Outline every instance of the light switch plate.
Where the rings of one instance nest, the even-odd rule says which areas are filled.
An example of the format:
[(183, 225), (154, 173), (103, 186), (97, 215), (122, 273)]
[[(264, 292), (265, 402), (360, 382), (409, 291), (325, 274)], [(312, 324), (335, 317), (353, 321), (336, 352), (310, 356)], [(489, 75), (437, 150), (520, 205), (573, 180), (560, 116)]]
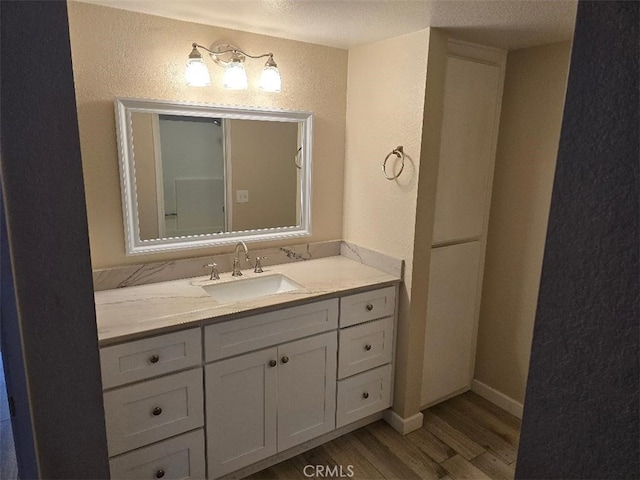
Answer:
[(237, 203), (248, 203), (249, 201), (249, 195), (248, 190), (237, 190), (236, 193), (236, 197)]

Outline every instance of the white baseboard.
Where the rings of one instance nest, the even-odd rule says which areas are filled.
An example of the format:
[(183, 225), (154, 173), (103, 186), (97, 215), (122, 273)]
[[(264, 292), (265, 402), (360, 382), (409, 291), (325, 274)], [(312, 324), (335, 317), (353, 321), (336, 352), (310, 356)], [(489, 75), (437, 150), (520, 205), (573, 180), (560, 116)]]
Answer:
[(513, 399), (493, 388), (475, 379), (474, 379), (471, 386), (471, 390), (480, 396), (522, 420), (523, 412), (523, 404)]
[(420, 412), (406, 419), (399, 416), (397, 413), (390, 409), (383, 411), (383, 418), (388, 424), (402, 435), (405, 435), (422, 427), (424, 418), (423, 414)]

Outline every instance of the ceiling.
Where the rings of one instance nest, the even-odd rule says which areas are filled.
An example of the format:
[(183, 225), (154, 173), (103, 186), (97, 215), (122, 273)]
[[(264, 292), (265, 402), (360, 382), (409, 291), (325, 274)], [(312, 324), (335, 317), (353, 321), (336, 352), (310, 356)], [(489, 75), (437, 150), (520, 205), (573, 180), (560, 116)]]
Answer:
[(228, 28), (340, 48), (347, 49), (431, 27), (447, 28), (456, 38), (510, 50), (572, 39), (577, 0), (80, 0), (86, 2), (186, 21)]

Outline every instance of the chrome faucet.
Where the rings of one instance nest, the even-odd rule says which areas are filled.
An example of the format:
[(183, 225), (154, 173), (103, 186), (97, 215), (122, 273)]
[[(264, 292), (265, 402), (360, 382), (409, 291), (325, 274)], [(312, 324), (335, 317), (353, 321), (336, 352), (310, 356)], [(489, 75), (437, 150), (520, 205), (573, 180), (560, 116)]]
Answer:
[(250, 260), (247, 246), (243, 241), (239, 241), (236, 245), (235, 250), (235, 255), (233, 263), (233, 269), (232, 276), (241, 276), (243, 275), (240, 268), (239, 250), (241, 246), (244, 250), (245, 258), (248, 263)]
[(256, 256), (256, 261), (254, 269), (254, 273), (263, 273), (263, 269), (261, 263), (262, 260), (268, 258), (266, 257), (262, 257), (258, 256), (257, 258)]
[(205, 268), (210, 267), (211, 269), (210, 280), (219, 280), (220, 278), (216, 263), (209, 263), (211, 264), (204, 265), (203, 268)]

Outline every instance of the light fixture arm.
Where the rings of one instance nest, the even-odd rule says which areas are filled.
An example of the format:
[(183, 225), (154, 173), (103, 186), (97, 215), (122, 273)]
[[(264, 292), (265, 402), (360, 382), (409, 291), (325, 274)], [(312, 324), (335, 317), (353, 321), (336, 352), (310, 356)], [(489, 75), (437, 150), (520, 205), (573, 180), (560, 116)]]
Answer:
[(236, 48), (226, 49), (227, 50), (214, 51), (202, 45), (195, 43), (191, 44), (195, 48), (199, 48), (203, 49), (209, 53), (216, 56), (222, 55), (228, 53), (239, 53), (249, 58), (256, 59), (267, 57), (273, 58), (273, 53), (267, 53), (255, 56), (251, 55), (240, 49)]

